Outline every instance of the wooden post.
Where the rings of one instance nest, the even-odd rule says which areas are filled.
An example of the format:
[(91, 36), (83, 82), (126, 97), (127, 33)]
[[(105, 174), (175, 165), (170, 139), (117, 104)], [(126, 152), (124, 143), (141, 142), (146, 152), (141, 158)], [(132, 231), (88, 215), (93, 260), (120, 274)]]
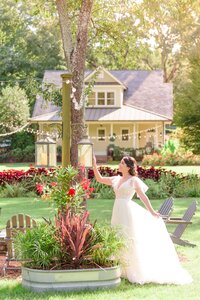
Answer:
[[(70, 97), (71, 91), (71, 82), (72, 74), (63, 74), (61, 75), (62, 79), (62, 167), (66, 167), (71, 164), (70, 163), (70, 152), (71, 140), (70, 136), (71, 136), (70, 132), (71, 116), (71, 101)], [(66, 82), (69, 81), (69, 83)]]

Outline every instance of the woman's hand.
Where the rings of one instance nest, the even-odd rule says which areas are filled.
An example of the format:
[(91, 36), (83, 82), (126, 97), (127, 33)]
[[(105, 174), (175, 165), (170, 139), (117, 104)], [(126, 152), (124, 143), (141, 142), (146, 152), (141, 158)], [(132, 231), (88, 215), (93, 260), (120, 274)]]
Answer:
[(93, 157), (93, 167), (94, 167), (98, 166), (96, 164), (96, 158), (94, 154)]
[(152, 216), (157, 217), (155, 218), (160, 218), (161, 217), (159, 213), (155, 211), (151, 211)]

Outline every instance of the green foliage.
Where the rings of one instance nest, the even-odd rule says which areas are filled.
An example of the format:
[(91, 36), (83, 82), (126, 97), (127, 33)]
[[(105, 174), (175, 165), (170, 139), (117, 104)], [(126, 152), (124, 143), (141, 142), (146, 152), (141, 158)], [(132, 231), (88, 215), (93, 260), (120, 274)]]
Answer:
[(27, 162), (30, 161), (28, 162), (33, 162), (35, 159), (35, 145), (33, 144), (34, 145), (29, 145), (23, 149), (23, 161)]
[(174, 154), (177, 151), (178, 147), (179, 146), (177, 141), (170, 139), (166, 142), (165, 143), (161, 151), (161, 154), (164, 155), (170, 153)]
[(125, 243), (124, 239), (120, 235), (117, 229), (112, 227), (110, 228), (95, 226), (95, 227), (92, 233), (94, 240), (94, 245), (91, 249), (89, 256), (93, 263), (94, 263), (101, 266), (105, 266), (109, 267), (114, 266), (119, 263), (120, 259), (120, 252), (125, 245)]
[(110, 186), (108, 186), (99, 182), (98, 183), (94, 177), (91, 181), (91, 187), (93, 187), (95, 192), (93, 193), (93, 197), (99, 199), (114, 199), (115, 195), (114, 194), (113, 188)]
[[(2, 89), (2, 93), (0, 96), (0, 109), (1, 113), (0, 118), (0, 122), (1, 122), (7, 125), (6, 132), (12, 131), (12, 127), (16, 127), (24, 125), (26, 123), (29, 116), (29, 111), (28, 100), (25, 91), (21, 89), (17, 84), (16, 86), (12, 87), (7, 86), (6, 88)], [(5, 127), (0, 127), (0, 132), (5, 131)]]
[(43, 99), (47, 102), (50, 102), (55, 105), (59, 107), (62, 107), (62, 96), (61, 89), (58, 89), (58, 88), (56, 84), (48, 83), (44, 83), (44, 84), (40, 86), (39, 90), (39, 94), (42, 95)]
[(199, 178), (195, 175), (192, 175), (185, 179), (186, 180), (181, 181), (181, 183), (176, 186), (175, 186), (173, 194), (177, 197), (200, 197), (200, 182)]
[(166, 174), (161, 176), (160, 181), (156, 182), (151, 179), (146, 179), (145, 182), (148, 186), (149, 188), (147, 192), (148, 197), (151, 199), (166, 198), (170, 196), (177, 197), (177, 198), (182, 197), (200, 197), (200, 181), (198, 177), (199, 176), (193, 175), (187, 176), (187, 177), (175, 175)]
[(167, 194), (167, 195), (172, 196), (170, 195), (174, 196), (174, 191), (182, 182), (182, 178), (179, 176), (175, 174), (174, 175), (172, 174), (167, 173), (165, 174), (164, 174), (160, 177), (159, 182), (161, 190)]
[(35, 145), (35, 139), (34, 134), (26, 132), (17, 132), (17, 133), (11, 136), (11, 149), (13, 149), (20, 148), (21, 150), (29, 146)]
[(133, 156), (133, 148), (128, 148), (120, 147), (114, 144), (110, 144), (109, 146), (108, 144), (107, 150), (108, 148), (108, 152), (112, 152), (113, 159), (117, 161), (122, 159), (123, 156), (128, 155)]
[(164, 190), (161, 184), (159, 183), (161, 182), (156, 182), (152, 179), (146, 179), (145, 182), (146, 185), (147, 183), (148, 189), (147, 194), (150, 199), (156, 199), (160, 198), (162, 199), (168, 197), (169, 195), (168, 191)]
[(194, 52), (190, 58), (190, 68), (191, 70), (187, 82), (183, 82), (180, 86), (176, 94), (175, 103), (175, 120), (176, 124), (182, 128), (184, 134), (181, 138), (181, 140), (184, 144), (187, 149), (191, 149), (195, 154), (200, 154), (200, 117), (199, 119), (200, 111), (200, 78), (199, 74), (200, 64), (200, 60), (199, 47), (197, 47), (196, 52)]
[(30, 145), (22, 149), (21, 148), (17, 148), (9, 151), (6, 151), (6, 153), (2, 153), (0, 156), (0, 162), (20, 162), (24, 162), (22, 161), (29, 162), (33, 162), (35, 159), (35, 147), (34, 145)]
[(37, 226), (37, 227), (30, 230), (28, 229), (25, 234), (21, 232), (17, 234), (14, 241), (15, 245), (16, 253), (17, 258), (23, 261), (25, 266), (34, 268), (43, 269), (50, 269), (52, 265), (54, 265), (59, 262), (61, 255), (59, 244), (56, 238), (55, 229), (53, 226), (42, 223)]
[(7, 182), (0, 192), (0, 197), (9, 198), (22, 197), (27, 196), (27, 192), (23, 185), (20, 183), (15, 182), (17, 183), (13, 184), (8, 184)]
[(36, 188), (38, 192), (44, 199), (49, 200), (52, 205), (58, 211), (64, 211), (70, 206), (73, 211), (77, 213), (83, 209), (83, 204), (86, 198), (90, 198), (89, 197), (92, 191), (93, 193), (93, 188), (90, 188), (90, 180), (86, 179), (83, 170), (81, 169), (78, 170), (73, 167), (69, 165), (68, 167), (64, 168), (56, 168), (53, 177), (54, 180), (55, 178), (55, 182), (52, 182), (52, 178), (49, 178), (49, 176), (45, 176), (41, 177), (40, 181), (36, 183)]
[[(23, 80), (30, 76), (37, 77), (37, 76), (41, 77), (45, 69), (50, 69), (63, 68), (64, 62), (61, 50), (62, 44), (61, 45), (60, 30), (58, 23), (57, 16), (55, 16), (55, 10), (51, 10), (51, 13), (42, 14), (38, 17), (34, 8), (34, 2), (19, 1), (13, 0), (2, 0), (0, 3), (0, 38), (0, 79), (9, 80), (11, 84), (15, 80), (21, 79)], [(42, 10), (40, 4), (40, 9), (37, 13)], [(48, 7), (46, 3), (44, 7)]]
[(76, 214), (72, 213), (69, 207), (65, 213), (61, 212), (58, 214), (56, 222), (56, 228), (50, 223), (46, 224), (42, 223), (35, 228), (28, 230), (24, 233), (21, 232), (16, 235), (14, 240), (17, 258), (23, 261), (23, 265), (27, 267), (41, 269), (69, 269), (73, 268), (78, 269), (86, 266), (93, 267), (107, 267), (114, 266), (119, 263), (119, 252), (125, 244), (119, 235), (116, 229), (110, 228), (94, 227), (88, 221), (89, 212), (85, 211), (80, 214)]

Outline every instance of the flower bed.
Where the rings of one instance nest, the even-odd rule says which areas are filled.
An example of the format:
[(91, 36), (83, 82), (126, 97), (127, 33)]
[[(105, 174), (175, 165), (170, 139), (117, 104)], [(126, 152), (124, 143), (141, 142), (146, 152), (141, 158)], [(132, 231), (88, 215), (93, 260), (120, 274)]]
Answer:
[(146, 155), (143, 157), (142, 164), (144, 166), (161, 166), (168, 165), (166, 166), (183, 165), (200, 165), (200, 155), (194, 155), (190, 153), (184, 154), (174, 153), (170, 153), (163, 155), (155, 153), (151, 154), (153, 155)]

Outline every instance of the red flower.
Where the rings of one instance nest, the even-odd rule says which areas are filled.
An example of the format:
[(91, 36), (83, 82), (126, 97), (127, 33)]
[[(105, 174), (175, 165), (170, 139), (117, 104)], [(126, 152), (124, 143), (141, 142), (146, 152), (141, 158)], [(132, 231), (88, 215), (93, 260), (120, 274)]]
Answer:
[(45, 186), (44, 184), (36, 183), (36, 188), (37, 192), (41, 195), (43, 193)]
[(57, 182), (52, 182), (50, 183), (51, 187), (57, 186)]
[(75, 196), (76, 192), (76, 190), (72, 188), (70, 188), (68, 192), (68, 196), (73, 196), (71, 197)]
[(88, 179), (83, 179), (81, 183), (82, 186), (84, 190), (88, 190), (90, 185), (90, 180)]

